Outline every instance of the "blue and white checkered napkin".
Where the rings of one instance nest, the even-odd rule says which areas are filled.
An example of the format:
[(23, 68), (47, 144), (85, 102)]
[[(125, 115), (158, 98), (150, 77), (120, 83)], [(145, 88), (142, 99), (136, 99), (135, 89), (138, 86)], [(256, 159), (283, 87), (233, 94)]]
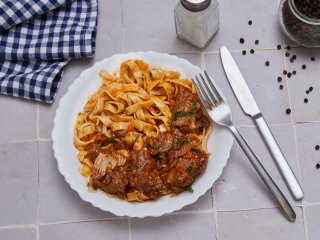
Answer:
[(49, 103), (53, 102), (57, 92), (63, 72), (63, 68), (68, 62), (72, 58), (86, 57), (93, 56), (95, 52), (95, 45), (97, 14), (97, 0), (0, 0), (0, 93), (33, 100)]

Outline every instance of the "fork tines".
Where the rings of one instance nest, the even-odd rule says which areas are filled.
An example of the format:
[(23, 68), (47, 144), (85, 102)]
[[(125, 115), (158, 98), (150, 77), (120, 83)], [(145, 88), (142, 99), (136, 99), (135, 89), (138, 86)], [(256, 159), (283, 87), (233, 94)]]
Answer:
[(198, 76), (195, 76), (195, 80), (191, 79), (198, 93), (200, 99), (203, 105), (207, 107), (208, 109), (212, 110), (212, 106), (216, 106), (223, 101), (223, 100), (220, 95), (216, 88), (212, 82), (206, 71), (204, 71), (205, 78), (200, 72), (199, 74), (201, 81), (199, 80)]

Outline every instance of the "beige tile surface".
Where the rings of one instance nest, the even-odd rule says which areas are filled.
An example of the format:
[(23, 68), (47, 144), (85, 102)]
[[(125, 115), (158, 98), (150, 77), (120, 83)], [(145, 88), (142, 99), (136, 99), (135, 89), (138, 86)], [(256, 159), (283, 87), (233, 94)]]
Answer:
[(301, 208), (294, 208), (297, 215), (296, 222), (292, 223), (283, 218), (276, 217), (280, 210), (278, 209), (261, 209), (248, 211), (230, 212), (218, 212), (219, 226), (219, 234), (218, 239), (223, 240), (235, 240), (239, 239), (254, 240), (256, 239), (265, 240), (271, 239), (284, 240), (290, 239), (295, 240), (302, 240), (306, 239), (304, 230), (303, 219)]
[(36, 142), (24, 142), (20, 143), (6, 143), (0, 144), (0, 183), (0, 226), (23, 224), (32, 224), (36, 222), (38, 205), (38, 151)]
[(29, 228), (11, 228), (9, 229), (0, 229), (0, 233), (1, 239), (6, 240), (22, 240), (20, 239), (29, 240), (36, 240), (37, 238), (37, 233), (35, 229)]

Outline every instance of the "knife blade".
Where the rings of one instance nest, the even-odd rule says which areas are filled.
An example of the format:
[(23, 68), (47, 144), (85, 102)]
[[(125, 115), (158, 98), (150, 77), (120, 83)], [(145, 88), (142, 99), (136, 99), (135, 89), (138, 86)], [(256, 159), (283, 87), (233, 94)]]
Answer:
[(220, 49), (220, 53), (221, 59), (227, 78), (234, 93), (239, 103), (243, 110), (247, 115), (251, 116), (258, 128), (270, 152), (291, 193), (296, 200), (299, 200), (303, 198), (303, 191), (300, 185), (290, 167), (275, 139), (264, 118), (250, 90), (237, 65), (229, 51), (224, 45)]

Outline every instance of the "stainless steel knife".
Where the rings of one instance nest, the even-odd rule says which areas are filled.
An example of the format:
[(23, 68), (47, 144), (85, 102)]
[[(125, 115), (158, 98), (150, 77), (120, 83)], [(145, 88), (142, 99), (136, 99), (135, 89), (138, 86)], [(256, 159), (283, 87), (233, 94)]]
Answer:
[(247, 115), (251, 116), (258, 128), (260, 133), (261, 134), (283, 177), (294, 198), (297, 200), (303, 199), (303, 191), (290, 167), (270, 130), (257, 105), (252, 94), (239, 69), (230, 53), (226, 47), (222, 46), (220, 49), (220, 53), (223, 66), (227, 77), (235, 95), (243, 110)]

